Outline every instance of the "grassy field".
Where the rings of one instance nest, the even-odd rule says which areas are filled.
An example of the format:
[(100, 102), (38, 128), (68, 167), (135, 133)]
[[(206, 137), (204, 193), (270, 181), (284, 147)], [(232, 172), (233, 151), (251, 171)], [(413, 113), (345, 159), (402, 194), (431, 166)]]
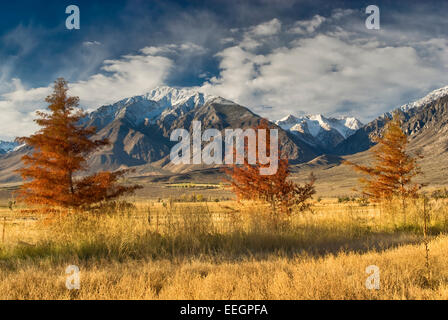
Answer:
[[(233, 201), (206, 202), (195, 199), (196, 203), (170, 200), (135, 202), (133, 206), (118, 204), (94, 212), (71, 214), (38, 214), (26, 208), (8, 208), (7, 202), (1, 203), (0, 214), (0, 299), (305, 299), (448, 299), (448, 212), (446, 199), (431, 200), (427, 210), (429, 216), (427, 241), (429, 245), (429, 257), (424, 245), (422, 201), (409, 202), (404, 212), (397, 203), (375, 205), (344, 199), (325, 199), (313, 202), (312, 210), (280, 218), (274, 217), (264, 205), (248, 202), (240, 204)], [(81, 290), (68, 290), (65, 285), (66, 277), (65, 270), (70, 264), (80, 267)], [(380, 290), (366, 289), (366, 267), (376, 264), (380, 271)]]

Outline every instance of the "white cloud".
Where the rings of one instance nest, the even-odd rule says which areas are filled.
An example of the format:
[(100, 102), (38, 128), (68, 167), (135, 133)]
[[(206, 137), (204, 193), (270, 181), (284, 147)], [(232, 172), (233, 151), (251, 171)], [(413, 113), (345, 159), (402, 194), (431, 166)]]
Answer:
[(336, 19), (337, 20), (348, 16), (355, 13), (356, 11), (352, 9), (342, 9), (338, 8), (333, 10), (331, 16), (332, 19)]
[(312, 33), (327, 19), (319, 15), (315, 15), (312, 19), (303, 21), (297, 21), (289, 31), (289, 32), (299, 34), (303, 34)]
[(81, 104), (90, 107), (97, 107), (101, 105), (114, 102), (123, 98), (141, 94), (161, 84), (163, 84), (173, 65), (173, 61), (165, 57), (148, 55), (127, 55), (118, 60), (106, 60), (102, 69), (106, 74), (101, 73), (91, 76), (88, 80), (76, 82), (70, 85), (72, 95), (79, 96), (81, 100)]
[(168, 44), (160, 46), (151, 46), (143, 48), (141, 52), (148, 55), (163, 55), (184, 54), (186, 53), (191, 54), (203, 54), (207, 52), (207, 50), (201, 46), (191, 42), (188, 42), (180, 44)]
[[(446, 74), (448, 70), (448, 41), (441, 39), (434, 39), (406, 44), (401, 34), (395, 34), (396, 40), (388, 33), (382, 39), (381, 34), (375, 35), (348, 30), (337, 25), (324, 31), (316, 32), (317, 28), (328, 19), (317, 15), (313, 19), (294, 24), (294, 28), (300, 27), (307, 35), (298, 34), (292, 40), (288, 31), (272, 40), (269, 36), (256, 38), (257, 42), (266, 44), (263, 50), (257, 53), (257, 46), (247, 46), (247, 37), (239, 43), (223, 50), (217, 56), (220, 60), (220, 74), (203, 84), (202, 90), (234, 100), (272, 119), (277, 119), (290, 113), (296, 114), (302, 111), (309, 113), (321, 113), (333, 115), (342, 114), (354, 115), (366, 121), (405, 102), (423, 95), (428, 91), (446, 84)], [(334, 21), (353, 12), (337, 12), (327, 20)], [(279, 44), (279, 40), (284, 36), (285, 40)]]
[[(423, 95), (428, 91), (447, 84), (448, 58), (448, 40), (442, 37), (425, 36), (417, 32), (385, 28), (374, 32), (364, 29), (364, 14), (353, 10), (335, 10), (327, 17), (317, 15), (309, 19), (287, 24), (275, 19), (255, 26), (230, 30), (231, 37), (224, 37), (220, 44), (223, 48), (215, 55), (219, 60), (219, 74), (214, 76), (199, 68), (204, 83), (199, 89), (238, 102), (271, 119), (278, 119), (288, 114), (313, 113), (323, 113), (328, 115), (349, 114), (367, 121), (382, 113)], [(101, 72), (77, 82), (70, 83), (70, 94), (80, 96), (82, 105), (92, 108), (145, 92), (159, 85), (163, 85), (170, 74), (178, 69), (175, 62), (178, 57), (207, 54), (210, 50), (191, 42), (172, 44), (145, 47), (136, 54), (104, 61)], [(31, 120), (36, 109), (45, 107), (44, 98), (52, 90), (48, 87), (26, 89), (19, 80), (8, 80), (9, 73), (3, 65), (0, 74), (0, 117), (1, 138), (30, 134), (36, 129)], [(99, 51), (94, 44), (85, 45)]]
[(224, 38), (220, 40), (220, 43), (224, 45), (229, 44), (231, 44), (235, 42), (235, 39), (232, 37), (226, 37), (228, 38)]
[(50, 92), (49, 88), (39, 88), (30, 90), (26, 90), (19, 79), (14, 79), (8, 84), (14, 90), (0, 96), (0, 112), (1, 116), (0, 121), (1, 133), (0, 138), (10, 140), (16, 138), (14, 137), (25, 135), (34, 132), (37, 128), (33, 121), (35, 111), (41, 108), (43, 101), (43, 97), (47, 96)]
[(203, 54), (207, 52), (207, 50), (201, 46), (198, 45), (190, 42), (186, 42), (188, 43), (184, 43), (178, 46), (179, 51), (184, 52), (188, 52), (198, 54)]
[(256, 49), (262, 45), (262, 42), (254, 39), (251, 37), (246, 35), (243, 39), (239, 44), (239, 47), (250, 51)]
[[(276, 36), (281, 32), (282, 26), (281, 22), (277, 19), (273, 19), (271, 20), (252, 27), (248, 28), (243, 33), (242, 39), (239, 44), (240, 47), (249, 50), (254, 50), (258, 48), (269, 41)], [(233, 44), (235, 41), (232, 42), (228, 44)]]
[(249, 33), (252, 35), (257, 36), (271, 36), (277, 34), (281, 29), (281, 22), (277, 19), (275, 18), (269, 21), (258, 25), (251, 28), (250, 29)]
[(97, 41), (86, 41), (81, 45), (88, 47), (93, 46), (97, 46), (101, 45), (101, 42)]
[[(124, 98), (144, 93), (157, 86), (163, 84), (173, 66), (173, 62), (170, 58), (154, 55), (147, 51), (140, 54), (123, 56), (119, 59), (104, 61), (102, 72), (94, 75), (83, 81), (74, 82), (69, 84), (71, 95), (80, 97), (82, 107), (95, 108), (105, 104), (112, 103)], [(0, 95), (0, 122), (1, 132), (0, 139), (11, 139), (17, 136), (32, 134), (36, 129), (33, 121), (35, 111), (45, 107), (44, 99), (51, 91), (51, 85), (46, 87), (26, 89), (18, 79), (14, 79), (9, 83), (8, 88), (13, 89)]]
[[(106, 104), (113, 103), (124, 98), (142, 94), (160, 85), (164, 85), (167, 77), (173, 69), (174, 61), (170, 56), (179, 55), (197, 55), (204, 54), (207, 50), (201, 46), (190, 42), (179, 44), (170, 44), (157, 47), (152, 46), (141, 49), (138, 54), (122, 56), (118, 59), (104, 61), (100, 72), (89, 77), (85, 80), (69, 83), (69, 94), (73, 96), (79, 96), (81, 106), (90, 110)], [(52, 84), (46, 87), (26, 89), (18, 78), (9, 81), (3, 80), (0, 87), (0, 129), (0, 139), (12, 139), (17, 136), (28, 135), (34, 132), (37, 128), (33, 122), (35, 110), (44, 109), (46, 105), (45, 98), (51, 91)], [(95, 41), (83, 42), (84, 46), (90, 47), (100, 45), (100, 43)]]

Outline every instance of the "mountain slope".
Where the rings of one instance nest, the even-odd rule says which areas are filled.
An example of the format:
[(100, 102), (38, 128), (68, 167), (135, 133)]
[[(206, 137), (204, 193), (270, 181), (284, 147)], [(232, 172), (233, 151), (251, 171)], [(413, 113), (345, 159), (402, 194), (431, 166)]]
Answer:
[(18, 146), (19, 148), (19, 144), (15, 142), (3, 141), (0, 140), (0, 154), (5, 154), (14, 151)]
[(91, 113), (82, 121), (85, 126), (95, 126), (97, 130), (96, 138), (108, 138), (110, 145), (94, 153), (90, 158), (88, 162), (91, 171), (104, 170), (115, 170), (119, 168), (135, 167), (160, 160), (166, 156), (174, 143), (170, 141), (164, 126), (170, 126), (175, 119), (201, 107), (208, 101), (216, 98), (192, 90), (161, 87), (151, 91), (146, 94), (125, 99), (111, 105), (103, 106)]
[[(93, 125), (97, 127), (95, 138), (107, 138), (112, 144), (92, 154), (88, 161), (91, 171), (114, 170), (121, 168), (133, 168), (138, 176), (181, 174), (186, 177), (193, 171), (196, 175), (203, 170), (211, 175), (217, 174), (216, 165), (175, 165), (170, 162), (169, 154), (175, 142), (169, 140), (171, 132), (180, 127), (192, 132), (192, 121), (202, 121), (202, 130), (213, 128), (220, 130), (223, 136), (226, 128), (254, 128), (262, 118), (246, 108), (230, 101), (190, 90), (161, 87), (143, 95), (121, 100), (114, 104), (101, 107), (83, 119), (82, 124), (88, 126)], [(299, 117), (290, 116), (269, 125), (279, 130), (280, 146), (289, 159), (292, 165), (297, 165), (297, 175), (304, 167), (319, 170), (320, 167), (332, 168), (334, 173), (342, 160), (340, 156), (364, 154), (374, 144), (373, 139), (381, 133), (387, 120), (391, 117), (391, 113), (387, 113), (356, 130), (362, 124), (354, 118), (328, 118), (318, 115)], [(431, 93), (422, 99), (398, 108), (403, 120), (403, 128), (410, 140), (409, 146), (412, 152), (422, 151), (425, 156), (424, 166), (437, 173), (439, 180), (448, 174), (448, 87), (444, 87)], [(29, 148), (5, 143), (5, 150), (0, 142), (0, 183), (21, 180), (13, 171), (21, 166), (20, 158), (33, 150)]]
[[(192, 133), (192, 121), (201, 121), (202, 125), (202, 130), (212, 128), (220, 130), (224, 138), (224, 129), (231, 128), (239, 128), (244, 129), (256, 127), (260, 122), (262, 118), (244, 107), (224, 99), (220, 98), (216, 98), (198, 109), (188, 113), (182, 117), (173, 122), (171, 126), (167, 127), (161, 126), (167, 137), (175, 128), (185, 128)], [(271, 122), (270, 127), (279, 130), (279, 143), (283, 152), (287, 155), (291, 162), (306, 162), (321, 153), (299, 140), (293, 135), (272, 123)]]
[[(204, 165), (192, 165), (176, 166), (170, 163), (169, 155), (173, 145), (177, 143), (170, 141), (170, 134), (174, 129), (183, 128), (192, 131), (192, 121), (201, 121), (203, 130), (211, 128), (220, 130), (224, 138), (224, 130), (230, 128), (254, 128), (259, 124), (261, 117), (242, 106), (222, 98), (208, 95), (190, 90), (161, 87), (143, 95), (125, 99), (113, 104), (101, 107), (95, 111), (88, 114), (80, 123), (85, 126), (96, 126), (97, 132), (93, 138), (98, 139), (108, 139), (110, 144), (92, 154), (88, 160), (89, 171), (114, 170), (122, 168), (134, 168), (139, 175), (149, 175), (170, 172), (182, 172), (213, 167)], [(308, 161), (321, 154), (321, 151), (300, 140), (297, 136), (271, 123), (270, 126), (279, 130), (280, 146), (292, 163), (299, 163)], [(10, 168), (20, 166), (20, 159), (23, 154), (31, 152), (28, 147), (0, 156), (0, 181), (15, 179), (19, 180), (18, 176), (11, 173)]]
[(216, 97), (208, 95), (191, 90), (166, 87), (159, 87), (143, 95), (127, 98), (110, 105), (100, 107), (96, 111), (92, 112), (83, 120), (83, 124), (90, 126), (95, 126), (99, 131), (112, 122), (118, 119), (125, 119), (134, 126), (138, 126), (144, 124), (145, 122), (154, 123), (159, 120), (169, 123), (175, 118), (181, 116), (190, 111), (203, 105)]
[[(194, 166), (175, 166), (169, 163), (169, 155), (171, 148), (176, 142), (170, 141), (170, 134), (174, 129), (183, 128), (192, 132), (192, 121), (201, 121), (203, 130), (211, 128), (221, 130), (224, 137), (224, 130), (228, 128), (254, 128), (262, 118), (246, 108), (224, 99), (213, 97), (213, 98), (196, 101), (188, 99), (186, 101), (195, 102), (189, 105), (180, 104), (166, 108), (157, 116), (148, 121), (136, 121), (134, 115), (134, 107), (141, 108), (141, 100), (135, 100), (134, 104), (124, 103), (113, 121), (102, 121), (106, 118), (100, 113), (90, 115), (88, 125), (99, 125), (100, 129), (94, 138), (106, 138), (112, 143), (107, 147), (93, 154), (89, 160), (89, 166), (94, 171), (104, 169), (113, 170), (123, 167), (132, 167), (149, 165), (152, 171), (154, 167), (153, 164), (158, 161), (157, 166), (165, 170), (193, 170)], [(319, 152), (273, 124), (271, 125), (279, 129), (280, 145), (292, 162), (302, 162), (307, 161), (318, 155)], [(149, 110), (156, 110), (153, 103), (146, 103)], [(175, 112), (179, 115), (168, 119)], [(143, 168), (139, 168), (140, 173), (145, 173)]]
[[(403, 123), (403, 128), (406, 134), (410, 136), (410, 143), (417, 137), (425, 132), (425, 128), (444, 125), (445, 121), (445, 116), (443, 111), (446, 107), (445, 101), (448, 96), (448, 86), (433, 91), (423, 98), (411, 103), (406, 104), (394, 110), (399, 113)], [(339, 143), (334, 149), (334, 153), (340, 155), (346, 155), (353, 154), (367, 150), (375, 144), (374, 139), (380, 135), (387, 121), (392, 118), (392, 112), (387, 112), (359, 129), (345, 140)], [(443, 133), (433, 131), (434, 138), (441, 136)], [(434, 117), (429, 116), (429, 113), (435, 113)], [(419, 141), (421, 146), (424, 144), (424, 141)]]
[(414, 108), (418, 108), (422, 106), (426, 105), (443, 97), (448, 95), (448, 86), (447, 86), (440, 88), (433, 91), (428, 94), (424, 97), (418, 100), (404, 105), (399, 108), (403, 111), (407, 111)]

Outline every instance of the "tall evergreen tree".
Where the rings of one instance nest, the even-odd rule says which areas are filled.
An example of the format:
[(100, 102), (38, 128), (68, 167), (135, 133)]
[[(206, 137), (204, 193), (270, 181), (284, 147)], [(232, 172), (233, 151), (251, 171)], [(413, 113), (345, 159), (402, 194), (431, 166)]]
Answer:
[(95, 140), (89, 139), (97, 130), (93, 127), (85, 128), (78, 123), (86, 114), (78, 108), (79, 97), (68, 97), (67, 93), (68, 89), (65, 79), (60, 78), (55, 82), (53, 93), (45, 99), (51, 113), (37, 112), (38, 118), (34, 121), (42, 128), (37, 132), (29, 137), (18, 138), (20, 141), (33, 148), (33, 153), (22, 158), (25, 167), (18, 170), (24, 181), (18, 193), (19, 197), (29, 204), (34, 204), (67, 207), (79, 207), (114, 198), (124, 194), (132, 192), (139, 187), (135, 186), (124, 187), (117, 184), (117, 180), (124, 175), (125, 171), (111, 172), (103, 172), (82, 178), (75, 178), (75, 175), (86, 169), (86, 157), (99, 148), (108, 144), (107, 139)]

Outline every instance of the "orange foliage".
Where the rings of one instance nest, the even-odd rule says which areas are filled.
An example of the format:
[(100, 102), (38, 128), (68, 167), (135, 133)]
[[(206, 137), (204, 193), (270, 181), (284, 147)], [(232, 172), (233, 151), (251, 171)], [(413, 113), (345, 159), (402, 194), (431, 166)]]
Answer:
[(127, 187), (118, 185), (117, 180), (126, 172), (103, 172), (83, 178), (75, 179), (75, 174), (86, 170), (86, 159), (89, 154), (109, 143), (106, 139), (98, 140), (89, 139), (97, 130), (93, 127), (81, 127), (78, 122), (86, 115), (78, 107), (79, 97), (67, 97), (67, 82), (61, 78), (55, 82), (54, 92), (46, 98), (51, 113), (37, 112), (39, 118), (35, 121), (42, 129), (29, 137), (23, 137), (18, 140), (33, 148), (33, 154), (21, 157), (26, 167), (17, 170), (25, 181), (18, 192), (19, 198), (30, 204), (34, 204), (77, 208), (83, 206), (87, 206), (103, 200), (108, 200), (134, 191), (139, 186), (131, 186)]
[(279, 150), (275, 151), (275, 156), (278, 160), (278, 170), (273, 175), (264, 175), (260, 174), (260, 168), (269, 167), (269, 164), (261, 164), (258, 158), (259, 130), (262, 129), (266, 130), (266, 137), (260, 137), (268, 152), (270, 149), (270, 129), (267, 120), (262, 119), (256, 128), (257, 142), (256, 150), (257, 154), (257, 160), (255, 164), (249, 164), (247, 156), (248, 148), (245, 143), (244, 165), (234, 165), (226, 171), (230, 178), (225, 180), (230, 183), (232, 191), (237, 195), (238, 200), (246, 199), (249, 200), (259, 200), (267, 202), (272, 206), (274, 213), (279, 209), (285, 213), (291, 213), (292, 207), (297, 206), (300, 211), (305, 210), (309, 206), (306, 202), (315, 192), (314, 185), (315, 179), (311, 173), (309, 182), (302, 186), (288, 180), (290, 174), (288, 161), (287, 157), (281, 157)]
[(417, 160), (406, 153), (406, 147), (408, 142), (407, 137), (402, 130), (400, 124), (401, 124), (398, 113), (395, 113), (393, 119), (387, 123), (384, 132), (383, 137), (377, 139), (378, 145), (371, 149), (376, 163), (372, 166), (362, 166), (349, 161), (343, 163), (353, 166), (358, 171), (368, 175), (367, 179), (363, 178), (359, 180), (364, 184), (363, 194), (376, 201), (384, 199), (390, 199), (395, 196), (403, 198), (415, 196), (421, 185), (412, 183), (412, 179), (421, 171), (417, 164)]

